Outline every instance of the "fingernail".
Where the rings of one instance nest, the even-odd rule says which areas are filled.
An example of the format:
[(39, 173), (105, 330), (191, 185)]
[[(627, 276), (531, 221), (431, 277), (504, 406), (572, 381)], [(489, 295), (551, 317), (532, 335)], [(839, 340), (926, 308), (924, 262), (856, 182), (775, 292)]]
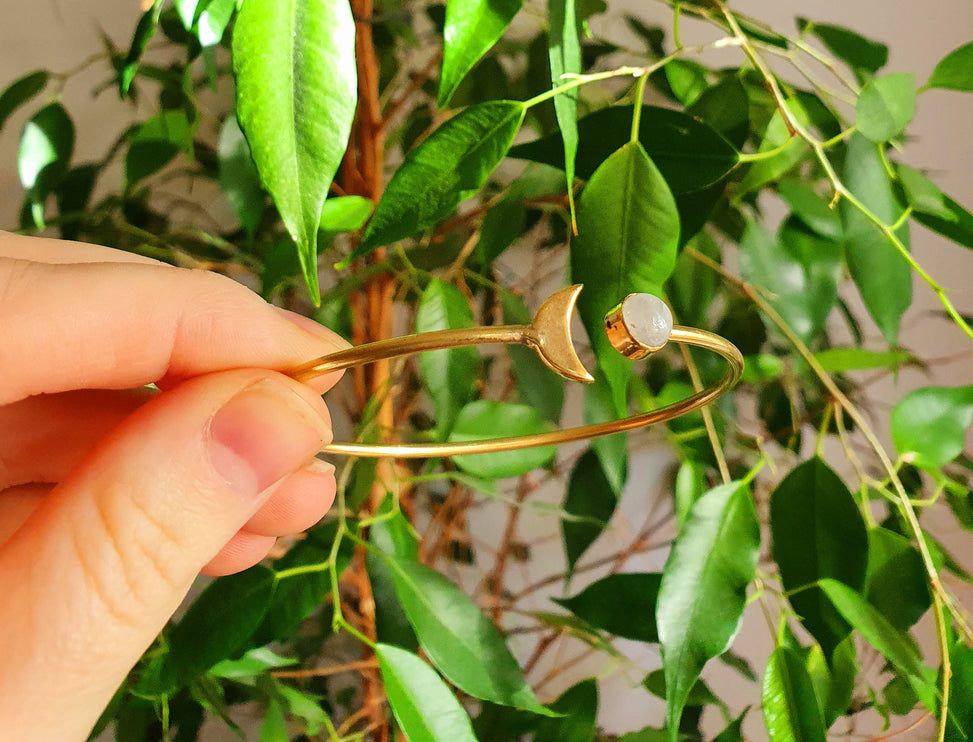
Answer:
[(282, 381), (268, 378), (246, 388), (230, 399), (212, 418), (209, 428), (209, 444), (211, 461), (217, 472), (235, 489), (245, 496), (254, 498), (283, 477), (296, 471), (307, 464), (309, 460), (331, 436), (330, 425), (327, 419), (306, 400)]
[(318, 475), (327, 474), (334, 474), (336, 470), (335, 465), (317, 458), (313, 458), (304, 468), (304, 470), (310, 473)]

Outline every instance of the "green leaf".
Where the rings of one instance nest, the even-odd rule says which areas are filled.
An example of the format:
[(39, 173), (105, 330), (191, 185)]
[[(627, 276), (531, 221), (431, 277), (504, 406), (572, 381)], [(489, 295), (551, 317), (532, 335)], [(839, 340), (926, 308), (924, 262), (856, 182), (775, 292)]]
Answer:
[(297, 248), (308, 289), (315, 304), (320, 301), (317, 271), (317, 236), (323, 205), (332, 180), (345, 151), (357, 102), (357, 77), (354, 53), (355, 24), (347, 0), (246, 0), (239, 13), (233, 32), (232, 56), (237, 88), (237, 117), (250, 145), (252, 158)]
[(136, 28), (130, 48), (121, 68), (119, 76), (119, 88), (121, 97), (124, 98), (129, 92), (143, 55), (157, 28), (163, 5), (163, 0), (154, 0), (152, 6), (141, 15)]
[[(675, 195), (697, 191), (721, 181), (739, 163), (739, 154), (734, 147), (709, 126), (682, 112), (645, 105), (642, 110), (638, 139)], [(589, 180), (605, 160), (630, 140), (634, 106), (612, 106), (587, 115), (578, 121), (579, 146), (576, 164), (577, 176)], [(564, 145), (560, 134), (554, 134), (511, 148), (508, 156), (539, 162), (564, 169)]]
[(774, 490), (770, 503), (770, 521), (774, 557), (778, 564), (784, 589), (790, 593), (789, 600), (807, 629), (821, 645), (829, 662), (836, 646), (850, 631), (830, 603), (814, 585), (820, 578), (835, 578), (855, 589), (861, 588), (865, 582), (868, 553), (867, 534), (863, 520), (853, 497), (841, 479), (820, 458), (813, 458), (795, 467)]
[[(579, 23), (576, 12), (576, 0), (548, 0), (548, 14), (550, 26), (548, 36), (551, 79), (555, 87), (563, 83), (565, 74), (580, 74), (582, 70)], [(559, 130), (564, 146), (564, 165), (569, 206), (573, 225), (576, 219), (574, 197), (575, 164), (579, 138), (577, 117), (579, 88), (574, 89), (556, 96), (553, 101)]]
[(706, 68), (694, 61), (675, 59), (667, 63), (664, 69), (665, 75), (673, 94), (683, 105), (689, 107), (699, 98), (708, 87), (706, 76)]
[(962, 452), (968, 430), (973, 420), (973, 384), (960, 387), (924, 387), (907, 394), (894, 408), (891, 420), (893, 441), (899, 454), (921, 468), (936, 468), (950, 462)]
[(873, 74), (888, 62), (888, 47), (882, 43), (871, 41), (844, 27), (813, 22), (799, 17), (798, 24), (803, 33), (812, 33), (820, 39), (831, 52), (845, 62), (855, 74), (859, 81)]
[(818, 585), (840, 613), (862, 636), (869, 643), (891, 663), (899, 675), (905, 677), (913, 687), (917, 696), (928, 709), (935, 710), (937, 694), (935, 686), (930, 680), (918, 650), (909, 636), (895, 628), (876, 608), (871, 605), (856, 591), (844, 584), (832, 579), (821, 579)]
[(792, 330), (806, 342), (815, 337), (823, 330), (827, 318), (837, 299), (837, 286), (842, 272), (841, 245), (831, 240), (820, 237), (807, 230), (797, 220), (787, 220), (782, 226), (776, 242), (758, 222), (748, 221), (740, 242), (741, 272), (746, 280), (769, 291), (771, 303)]
[(442, 674), (463, 691), (477, 698), (546, 715), (551, 713), (539, 704), (516, 661), (506, 646), (495, 625), (485, 617), (467, 594), (438, 572), (415, 562), (405, 560), (387, 559), (401, 603), (427, 656)]
[(251, 679), (273, 669), (284, 667), (298, 663), (298, 659), (278, 655), (266, 647), (261, 647), (249, 651), (238, 660), (224, 660), (211, 667), (208, 674), (214, 677), (237, 680)]
[(137, 182), (156, 173), (175, 158), (181, 150), (192, 150), (193, 128), (183, 110), (166, 110), (139, 125), (133, 132), (130, 139), (130, 145), (125, 158), (125, 187), (129, 188)]
[(884, 142), (898, 136), (912, 119), (915, 111), (916, 94), (915, 75), (910, 73), (895, 73), (869, 80), (862, 89), (856, 104), (856, 127), (861, 134), (876, 143)]
[(815, 698), (814, 689), (801, 656), (794, 650), (781, 645), (772, 653), (767, 666), (763, 687), (763, 705), (765, 722), (771, 742), (825, 742), (826, 736), (823, 720)]
[(424, 662), (414, 654), (390, 645), (378, 644), (375, 649), (389, 702), (397, 722), (406, 736), (413, 740), (428, 740), (432, 742), (476, 742), (467, 713), (439, 676)]
[(596, 721), (598, 706), (598, 686), (595, 678), (589, 678), (578, 683), (567, 690), (550, 706), (553, 710), (564, 715), (559, 718), (547, 718), (542, 720), (533, 738), (533, 742), (587, 742), (595, 739)]
[(501, 37), (522, 6), (522, 0), (450, 0), (446, 4), (442, 73), (437, 103), (441, 109), (448, 104), (459, 84), (476, 63)]
[(814, 354), (815, 358), (825, 371), (832, 373), (845, 373), (851, 371), (881, 369), (897, 369), (905, 364), (917, 362), (916, 357), (910, 352), (905, 350), (873, 351), (861, 348), (847, 347), (825, 349)]
[(367, 198), (352, 195), (329, 198), (324, 202), (320, 222), (320, 231), (329, 234), (336, 234), (356, 231), (363, 226), (372, 212), (374, 204)]
[(945, 56), (937, 65), (925, 86), (929, 88), (937, 88), (961, 91), (973, 91), (973, 41), (959, 47)]
[(205, 4), (206, 0), (172, 0), (178, 16), (185, 30), (190, 31), (195, 23), (196, 13), (201, 2)]
[(553, 600), (566, 608), (579, 618), (594, 626), (617, 636), (644, 642), (659, 642), (656, 624), (656, 602), (662, 575), (657, 573), (628, 573), (610, 575), (590, 585), (575, 597)]
[(60, 104), (52, 103), (38, 111), (25, 125), (22, 131), (17, 154), (17, 166), (21, 183), (26, 190), (35, 227), (44, 228), (43, 210), (45, 198), (57, 185), (68, 169), (75, 142), (75, 129), (70, 117)]
[(62, 219), (59, 226), (62, 238), (68, 240), (74, 240), (79, 237), (82, 222), (69, 216), (76, 217), (86, 210), (90, 200), (99, 171), (98, 166), (91, 164), (77, 166), (70, 170), (60, 179), (56, 194), (58, 211)]
[(932, 603), (921, 555), (906, 538), (890, 530), (877, 527), (868, 530), (869, 554), (865, 596), (894, 627), (906, 631), (919, 620)]
[(226, 28), (233, 14), (239, 4), (238, 0), (210, 0), (199, 16), (197, 27), (197, 37), (203, 49), (215, 46), (221, 42)]
[(823, 237), (839, 241), (842, 237), (841, 217), (837, 209), (831, 207), (828, 200), (818, 195), (812, 187), (799, 180), (782, 180), (778, 185), (778, 190), (782, 198), (786, 200), (794, 214), (810, 229)]
[[(506, 197), (487, 212), (481, 224), (479, 240), (473, 252), (484, 265), (488, 266), (518, 239), (523, 235), (526, 217), (526, 210), (521, 194), (512, 189)], [(508, 295), (504, 294), (502, 300)]]
[(221, 129), (217, 144), (217, 153), (219, 160), (219, 181), (221, 187), (243, 228), (252, 240), (264, 209), (265, 199), (259, 174), (251, 156), (249, 147), (235, 116), (230, 115), (225, 121)]
[(658, 598), (656, 616), (667, 689), (667, 724), (672, 742), (677, 739), (680, 718), (687, 698), (705, 663), (728, 649), (742, 622), (746, 589), (753, 577), (760, 545), (759, 525), (748, 489), (738, 481), (713, 488), (695, 503), (685, 526), (676, 539), (664, 568)]
[[(618, 498), (621, 494), (627, 480), (628, 468), (628, 435), (623, 432), (591, 440), (590, 446), (597, 456), (607, 481)], [(617, 419), (620, 414), (624, 414), (625, 410), (618, 410), (609, 382), (600, 369), (596, 368), (594, 373), (595, 381), (584, 388), (584, 420), (586, 424), (595, 424)]]
[(973, 215), (962, 206), (948, 196), (943, 193), (943, 201), (944, 207), (950, 214), (949, 218), (942, 217), (921, 212), (914, 214), (914, 218), (925, 227), (965, 247), (973, 248)]
[(50, 76), (47, 71), (42, 70), (30, 73), (20, 78), (7, 87), (0, 95), (0, 130), (9, 117), (16, 109), (36, 96), (47, 86)]
[(289, 714), (303, 720), (306, 734), (312, 737), (319, 734), (321, 730), (326, 728), (329, 717), (322, 707), (320, 697), (309, 695), (298, 690), (284, 685), (278, 682), (274, 686), (274, 690), (286, 706)]
[(681, 530), (688, 518), (694, 504), (706, 492), (706, 481), (704, 468), (700, 463), (687, 459), (681, 463), (677, 471), (673, 487), (677, 525), (677, 532)]
[[(511, 367), (522, 402), (538, 411), (543, 418), (555, 424), (559, 422), (564, 401), (564, 386), (563, 379), (545, 365), (534, 350), (518, 343), (506, 345), (511, 361)], [(504, 320), (508, 324), (530, 324), (531, 318), (523, 299), (518, 295), (505, 291), (500, 296)]]
[(973, 737), (973, 651), (961, 642), (956, 642), (950, 650), (952, 675), (950, 679), (948, 718), (945, 738), (945, 742), (966, 742)]
[[(375, 627), (378, 641), (414, 651), (418, 648), (418, 641), (407, 618), (396, 593), (392, 573), (385, 559), (369, 550), (365, 558), (375, 604)], [(371, 546), (398, 560), (416, 561), (418, 557), (418, 543), (408, 522), (401, 512), (392, 512), (392, 496), (388, 496), (379, 510), (380, 519), (376, 520), (369, 529), (369, 542)]]
[(475, 193), (506, 154), (523, 120), (526, 110), (523, 103), (515, 101), (492, 101), (468, 107), (439, 127), (408, 154), (389, 182), (366, 230), (362, 242), (351, 255), (338, 265), (342, 268), (380, 246), (410, 237), (450, 216), (461, 201)]
[(749, 708), (741, 712), (737, 718), (730, 722), (722, 732), (714, 738), (713, 742), (746, 742), (743, 734), (742, 725)]
[(949, 221), (956, 221), (956, 217), (951, 209), (946, 206), (944, 195), (935, 184), (918, 171), (908, 166), (900, 164), (897, 167), (897, 173), (909, 205), (917, 212)]
[(563, 504), (564, 511), (579, 519), (561, 521), (561, 528), (569, 573), (573, 570), (578, 560), (592, 543), (600, 536), (614, 512), (618, 498), (606, 475), (598, 454), (590, 449), (579, 458), (572, 469)]
[[(687, 708), (714, 705), (725, 711), (727, 707), (713, 692), (703, 679), (699, 677), (692, 687), (686, 699), (685, 705)], [(642, 685), (655, 696), (664, 700), (667, 696), (667, 689), (664, 670), (660, 668), (651, 672), (644, 678)]]
[(214, 580), (193, 603), (172, 631), (169, 643), (168, 666), (174, 678), (184, 681), (207, 670), (220, 661), (232, 657), (242, 649), (264, 619), (274, 593), (275, 584), (274, 573), (265, 567), (258, 565), (240, 573)]
[[(480, 366), (480, 356), (474, 347), (458, 348), (425, 352), (419, 355), (419, 368), (424, 383), (433, 402), (437, 427), (437, 436), (444, 441), (452, 429), (459, 411), (473, 396)], [(467, 300), (456, 287), (434, 278), (424, 290), (419, 302), (416, 318), (416, 333), (424, 333), (447, 329), (465, 329), (473, 326), (473, 315)]]
[(718, 83), (704, 91), (686, 111), (689, 115), (702, 120), (723, 136), (738, 149), (743, 146), (749, 134), (750, 126), (750, 106), (746, 90), (737, 75), (728, 75)]
[(607, 312), (630, 293), (645, 292), (660, 295), (664, 284), (674, 269), (679, 235), (679, 217), (672, 194), (658, 170), (638, 142), (630, 142), (610, 156), (591, 177), (581, 195), (578, 210), (578, 237), (571, 243), (570, 255), (572, 280), (587, 285), (578, 298), (578, 308), (600, 367), (608, 380), (617, 410), (624, 410), (627, 380), (631, 373), (631, 362), (622, 357), (609, 342), (604, 330), (604, 318)]
[[(873, 223), (846, 200), (842, 200), (841, 205), (845, 237), (846, 258), (851, 275), (863, 298), (866, 308), (890, 344), (896, 344), (901, 317), (912, 302), (912, 279), (911, 270), (906, 260)], [(845, 185), (867, 208), (885, 224), (894, 224), (903, 211), (894, 197), (890, 181), (877, 146), (856, 133), (848, 141), (843, 178)], [(909, 244), (908, 225), (904, 224), (896, 234), (905, 246)]]
[[(461, 442), (503, 437), (533, 435), (549, 431), (551, 426), (541, 418), (537, 410), (530, 406), (483, 400), (478, 400), (469, 403), (460, 410), (449, 437), (449, 442)], [(461, 469), (475, 476), (490, 479), (514, 477), (545, 466), (557, 452), (555, 446), (543, 446), (492, 453), (452, 456), (453, 462)]]
[[(756, 160), (749, 168), (739, 186), (737, 194), (742, 195), (758, 189), (765, 184), (776, 180), (796, 166), (809, 153), (809, 145), (798, 135), (791, 132), (786, 121), (779, 110), (775, 110), (763, 135), (757, 154), (761, 155), (773, 152), (763, 159)], [(795, 98), (786, 101), (787, 106), (799, 123), (805, 126), (809, 126), (809, 117), (804, 108)]]

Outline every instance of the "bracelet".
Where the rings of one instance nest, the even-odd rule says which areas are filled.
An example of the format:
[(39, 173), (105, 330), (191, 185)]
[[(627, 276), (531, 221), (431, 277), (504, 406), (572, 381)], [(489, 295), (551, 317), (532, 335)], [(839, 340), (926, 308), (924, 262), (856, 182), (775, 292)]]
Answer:
[[(710, 403), (736, 384), (743, 371), (743, 358), (737, 347), (721, 336), (699, 329), (673, 325), (670, 311), (662, 300), (650, 294), (631, 294), (606, 315), (605, 330), (612, 345), (626, 358), (637, 360), (659, 351), (669, 341), (705, 348), (720, 354), (727, 361), (727, 371), (717, 383), (682, 400), (651, 411), (609, 422), (585, 425), (530, 435), (462, 442), (407, 444), (330, 443), (321, 452), (362, 457), (426, 458), (505, 451), (560, 444), (632, 430), (683, 415)], [(570, 320), (582, 284), (557, 291), (543, 303), (530, 324), (435, 331), (373, 342), (328, 354), (293, 369), (287, 374), (301, 383), (322, 374), (420, 352), (485, 344), (524, 344), (534, 349), (549, 368), (566, 378), (587, 383), (595, 381), (578, 357), (571, 337)]]

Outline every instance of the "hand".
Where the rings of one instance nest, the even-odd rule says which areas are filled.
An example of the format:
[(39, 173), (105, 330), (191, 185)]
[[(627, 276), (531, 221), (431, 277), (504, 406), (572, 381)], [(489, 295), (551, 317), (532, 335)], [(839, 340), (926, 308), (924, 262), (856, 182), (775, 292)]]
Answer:
[[(313, 322), (272, 307), (235, 282), (214, 274), (175, 268), (103, 247), (0, 234), (0, 740), (83, 741), (121, 682), (179, 605), (200, 570), (219, 575), (244, 569), (264, 557), (278, 535), (306, 529), (324, 514), (336, 493), (333, 469), (312, 457), (331, 436), (330, 419), (320, 396), (337, 378), (320, 379), (312, 389), (269, 369), (283, 370), (347, 344)], [(162, 393), (144, 388), (154, 381)]]

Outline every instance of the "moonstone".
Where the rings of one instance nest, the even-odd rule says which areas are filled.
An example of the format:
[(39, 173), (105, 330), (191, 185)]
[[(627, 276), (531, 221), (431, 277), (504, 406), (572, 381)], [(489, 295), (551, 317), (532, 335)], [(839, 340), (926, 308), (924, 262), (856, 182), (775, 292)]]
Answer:
[(622, 306), (622, 318), (632, 337), (641, 344), (653, 349), (662, 347), (668, 340), (672, 330), (673, 322), (670, 309), (662, 300), (655, 296), (645, 293), (635, 293), (626, 298)]

